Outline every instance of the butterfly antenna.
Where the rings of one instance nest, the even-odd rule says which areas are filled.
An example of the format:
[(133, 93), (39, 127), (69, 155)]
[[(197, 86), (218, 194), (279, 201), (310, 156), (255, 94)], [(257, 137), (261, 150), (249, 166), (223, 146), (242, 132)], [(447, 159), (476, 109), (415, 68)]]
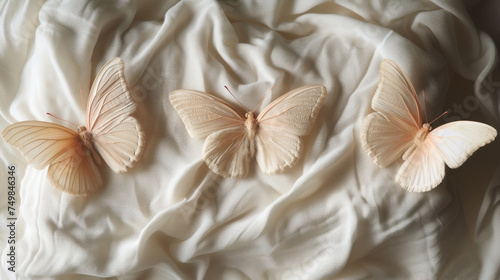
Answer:
[(55, 118), (68, 123), (75, 126), (76, 127), (77, 127), (79, 126), (71, 122), (58, 117), (50, 113), (47, 113), (47, 115), (49, 115)]
[(429, 125), (433, 123), (435, 121), (440, 118), (444, 115), (448, 113), (448, 111), (446, 111), (439, 116), (429, 123)]
[(258, 104), (254, 109), (252, 112), (256, 112), (255, 111), (261, 104), (264, 100), (271, 92), (275, 85), (273, 85), (266, 94), (261, 100)]
[(426, 106), (425, 96), (425, 92), (426, 91), (422, 90), (423, 94), (423, 103), (424, 111), (425, 115), (426, 123), (428, 123), (427, 113)]
[(228, 88), (227, 86), (224, 86), (229, 93), (233, 96), (233, 99), (234, 97), (236, 101), (248, 112), (248, 110), (236, 97)]

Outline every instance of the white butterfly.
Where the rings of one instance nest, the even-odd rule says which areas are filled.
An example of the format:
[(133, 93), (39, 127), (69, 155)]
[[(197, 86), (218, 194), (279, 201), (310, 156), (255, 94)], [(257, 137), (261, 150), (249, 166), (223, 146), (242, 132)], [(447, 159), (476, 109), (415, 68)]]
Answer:
[(92, 86), (87, 107), (86, 126), (78, 126), (78, 133), (64, 126), (52, 123), (39, 121), (26, 121), (13, 124), (3, 130), (2, 135), (5, 141), (19, 149), (30, 164), (39, 170), (49, 166), (47, 175), (49, 180), (57, 189), (76, 195), (87, 195), (98, 191), (102, 186), (103, 182), (96, 164), (102, 164), (101, 158), (117, 173), (125, 172), (127, 167), (132, 167), (142, 155), (145, 141), (145, 135), (138, 121), (131, 115), (137, 107), (131, 97), (130, 91), (124, 76), (124, 68), (123, 61), (119, 58), (114, 58), (105, 64), (97, 75)]
[(479, 148), (494, 140), (497, 134), (496, 130), (492, 127), (482, 123), (470, 121), (458, 121), (445, 124), (433, 130), (428, 123), (422, 124), (420, 107), (414, 87), (401, 68), (392, 61), (386, 59), (381, 64), (380, 68), (381, 78), (372, 101), (372, 107), (376, 112), (370, 114), (364, 119), (361, 130), (361, 139), (363, 148), (379, 167), (386, 167), (402, 156), (404, 161), (396, 176), (396, 182), (402, 187), (409, 191), (416, 192), (424, 192), (433, 189), (443, 180), (445, 173), (444, 162), (451, 168), (457, 168), (463, 164), (469, 156)]
[(198, 138), (206, 138), (203, 148), (203, 157), (206, 163), (212, 171), (225, 177), (245, 177), (248, 172), (250, 159), (256, 152), (256, 159), (262, 171), (267, 174), (273, 174), (283, 171), (286, 166), (292, 167), (298, 160), (302, 154), (303, 146), (300, 136), (307, 135), (311, 130), (318, 113), (326, 97), (326, 87), (318, 85), (309, 85), (291, 91), (278, 98), (264, 109), (257, 117), (253, 111), (249, 111), (243, 116), (221, 99), (199, 91), (182, 89), (171, 92), (169, 97), (172, 104), (179, 114), (191, 137)]

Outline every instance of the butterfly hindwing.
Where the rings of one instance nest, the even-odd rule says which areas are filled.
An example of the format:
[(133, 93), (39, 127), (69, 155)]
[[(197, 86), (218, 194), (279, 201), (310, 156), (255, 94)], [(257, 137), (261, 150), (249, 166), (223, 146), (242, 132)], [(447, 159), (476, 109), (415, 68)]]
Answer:
[(101, 189), (103, 182), (97, 166), (93, 161), (91, 153), (85, 150), (81, 143), (79, 143), (72, 149), (70, 149), (53, 159), (48, 169), (47, 175), (50, 182), (59, 190), (75, 195), (88, 195), (96, 192)]
[(388, 119), (384, 116), (376, 112), (368, 115), (364, 120), (361, 129), (361, 140), (363, 148), (379, 167), (386, 167), (402, 156), (405, 151), (412, 145), (415, 136), (418, 130), (416, 127), (409, 126), (406, 122), (403, 122), (396, 119)]
[(23, 155), (32, 166), (38, 169), (42, 169), (49, 165), (48, 176), (49, 181), (57, 188), (63, 191), (78, 195), (84, 195), (92, 193), (98, 190), (102, 187), (102, 179), (89, 153), (83, 148), (78, 134), (74, 131), (66, 127), (60, 125), (47, 122), (35, 121), (25, 121), (10, 125), (2, 131), (2, 136), (6, 142), (16, 147)]
[(272, 175), (284, 170), (285, 167), (292, 167), (298, 160), (301, 156), (303, 148), (302, 140), (296, 134), (283, 132), (278, 133), (268, 126), (261, 126), (256, 137), (256, 148), (257, 146), (256, 159), (258, 164), (262, 171), (266, 174)]
[(121, 121), (111, 124), (100, 131), (100, 133), (94, 136), (94, 146), (98, 152), (110, 168), (115, 172), (122, 173), (127, 171), (127, 167), (132, 168), (142, 155), (144, 147), (145, 135), (138, 121), (133, 117), (129, 116)]
[(238, 178), (246, 176), (248, 172), (251, 155), (251, 146), (252, 144), (243, 127), (235, 127), (231, 128), (225, 129), (210, 134), (204, 142), (203, 151), (204, 160), (212, 171), (224, 177), (233, 177)]
[(87, 127), (93, 136), (94, 146), (104, 160), (112, 170), (118, 173), (126, 172), (127, 167), (132, 167), (140, 158), (143, 152), (145, 141), (145, 134), (139, 122), (131, 115), (136, 109), (136, 105), (131, 96), (130, 90), (125, 79), (123, 61), (119, 58), (114, 58), (106, 63), (98, 73), (91, 88), (87, 109)]
[(445, 173), (444, 159), (441, 157), (437, 148), (431, 140), (428, 137), (406, 160), (399, 169), (396, 178), (396, 182), (405, 189), (412, 192), (425, 192), (434, 188), (443, 180)]

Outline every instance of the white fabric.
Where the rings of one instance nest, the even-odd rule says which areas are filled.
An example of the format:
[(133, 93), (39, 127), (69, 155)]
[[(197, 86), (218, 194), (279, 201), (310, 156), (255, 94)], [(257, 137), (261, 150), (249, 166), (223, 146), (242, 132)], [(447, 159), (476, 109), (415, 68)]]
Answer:
[[(8, 164), (17, 166), (16, 277), (24, 279), (200, 279), (499, 279), (499, 175), (493, 178), (478, 217), (474, 240), (468, 233), (474, 225), (467, 224), (463, 211), (468, 200), (458, 197), (452, 172), (438, 188), (428, 193), (408, 193), (393, 182), (401, 161), (384, 169), (378, 168), (363, 150), (358, 136), (362, 120), (371, 110), (370, 105), (379, 77), (379, 64), (385, 57), (394, 60), (407, 72), (419, 93), (425, 89), (429, 119), (442, 112), (446, 93), (454, 74), (475, 81), (475, 100), (491, 125), (500, 123), (498, 86), (490, 79), (497, 53), (491, 37), (476, 29), (461, 1), (384, 1), (322, 0), (298, 1), (273, 0), (251, 1), (226, 0), (146, 1), (61, 1), (5, 1), (0, 4), (1, 35), (0, 44), (0, 129), (16, 121), (39, 120), (65, 124), (44, 114), (48, 112), (81, 125), (84, 121), (80, 93), (82, 89), (84, 102), (94, 76), (106, 61), (119, 55), (124, 61), (126, 76), (138, 105), (136, 115), (146, 129), (146, 151), (137, 165), (127, 173), (115, 174), (107, 167), (101, 168), (106, 187), (93, 197), (74, 197), (52, 188), (43, 171), (31, 168), (17, 150), (1, 141), (0, 185), (6, 186)], [(171, 90), (183, 88), (201, 90), (215, 95), (240, 108), (223, 86), (227, 86), (247, 108), (254, 108), (274, 84), (273, 92), (261, 105), (257, 112), (283, 93), (306, 84), (324, 84), (329, 93), (312, 132), (304, 138), (304, 154), (296, 166), (276, 176), (263, 175), (254, 161), (247, 179), (226, 179), (213, 174), (202, 161), (202, 141), (190, 138), (167, 96)], [(2, 276), (15, 278), (7, 269), (7, 209), (6, 188), (2, 186), (0, 238)], [(494, 161), (499, 155), (485, 152), (486, 158)], [(474, 183), (467, 190), (475, 192)]]

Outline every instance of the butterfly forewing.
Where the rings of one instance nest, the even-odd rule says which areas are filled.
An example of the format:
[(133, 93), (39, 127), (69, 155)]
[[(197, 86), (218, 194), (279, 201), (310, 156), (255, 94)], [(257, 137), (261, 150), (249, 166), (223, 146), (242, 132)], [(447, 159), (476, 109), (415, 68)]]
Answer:
[(476, 150), (494, 140), (497, 134), (496, 130), (490, 126), (482, 123), (470, 121), (456, 121), (438, 127), (430, 132), (428, 136), (429, 139), (437, 149), (439, 154), (450, 168), (457, 168), (463, 164)]
[(380, 66), (380, 80), (374, 96), (372, 100), (372, 107), (375, 111), (380, 113), (388, 118), (396, 118), (401, 121), (405, 122), (410, 126), (419, 129), (422, 125), (422, 120), (420, 108), (415, 90), (409, 79), (401, 68), (395, 62), (385, 59)]
[(38, 169), (42, 169), (49, 165), (52, 160), (60, 154), (75, 147), (79, 137), (75, 131), (60, 125), (46, 122), (36, 121), (24, 121), (10, 125), (3, 130), (2, 136), (5, 141), (20, 150), (27, 161), (34, 167)]
[(169, 95), (170, 101), (180, 116), (185, 126), (191, 137), (196, 138), (204, 138), (213, 133), (225, 129), (243, 126), (244, 118), (239, 114), (230, 106), (222, 100), (218, 98), (196, 90), (183, 90), (172, 91)]
[(38, 169), (42, 169), (49, 165), (48, 175), (48, 179), (56, 188), (73, 194), (82, 195), (89, 194), (100, 189), (102, 185), (102, 180), (89, 154), (82, 145), (79, 136), (75, 131), (60, 125), (46, 122), (36, 121), (25, 121), (10, 125), (2, 131), (2, 136), (7, 143), (11, 144), (19, 149), (28, 162), (34, 167)]
[(265, 127), (276, 130), (276, 133), (285, 132), (300, 136), (308, 135), (314, 124), (319, 111), (326, 98), (327, 91), (325, 87), (320, 85), (308, 85), (291, 91), (281, 96), (270, 104), (258, 115), (257, 120), (260, 127)]
[(145, 141), (145, 135), (138, 121), (130, 115), (137, 109), (135, 103), (131, 96), (130, 90), (125, 79), (123, 61), (119, 58), (114, 58), (105, 64), (96, 77), (91, 88), (87, 110), (87, 129), (92, 132), (95, 147), (104, 160), (110, 167), (113, 171), (121, 173), (126, 171), (127, 167), (132, 167), (140, 158), (143, 152)]
[(131, 98), (130, 93), (124, 74), (124, 66), (121, 58), (114, 58), (107, 62), (101, 69), (96, 76), (92, 85), (89, 95), (89, 99), (87, 105), (87, 129), (97, 133), (111, 120), (120, 121), (130, 115), (136, 110), (136, 106)]

